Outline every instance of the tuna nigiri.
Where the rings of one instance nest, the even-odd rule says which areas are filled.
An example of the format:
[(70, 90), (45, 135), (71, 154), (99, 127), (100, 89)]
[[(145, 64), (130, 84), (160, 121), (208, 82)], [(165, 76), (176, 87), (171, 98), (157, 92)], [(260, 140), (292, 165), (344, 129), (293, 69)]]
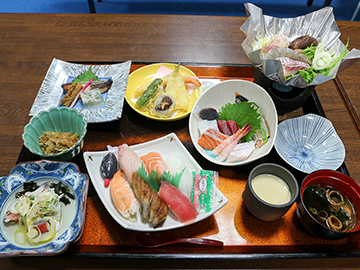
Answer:
[(161, 184), (159, 192), (161, 198), (165, 203), (172, 211), (175, 215), (182, 223), (187, 224), (193, 223), (198, 215), (198, 213), (195, 207), (187, 197), (174, 186), (167, 182), (161, 180)]
[(142, 165), (143, 165), (145, 169), (145, 166), (143, 162), (140, 158), (127, 144), (122, 144), (124, 145), (119, 146), (118, 150), (119, 154), (119, 159), (120, 169), (124, 170), (126, 176), (128, 181), (131, 183), (132, 179), (132, 173), (137, 171)]
[(123, 179), (123, 171), (118, 170), (114, 175), (110, 183), (110, 191), (111, 197), (117, 209), (123, 217), (128, 219), (132, 219), (140, 207), (139, 203), (135, 197), (133, 191), (130, 186), (127, 180)]
[(161, 155), (157, 152), (149, 152), (149, 153), (140, 157), (140, 158), (144, 163), (148, 172), (151, 173), (153, 170), (157, 172), (159, 176), (160, 177), (163, 172), (168, 172), (168, 169)]
[(224, 140), (227, 138), (228, 138), (228, 136), (216, 130), (209, 128), (211, 129), (207, 129), (200, 137), (198, 141), (199, 146), (206, 150), (212, 150), (217, 146)]

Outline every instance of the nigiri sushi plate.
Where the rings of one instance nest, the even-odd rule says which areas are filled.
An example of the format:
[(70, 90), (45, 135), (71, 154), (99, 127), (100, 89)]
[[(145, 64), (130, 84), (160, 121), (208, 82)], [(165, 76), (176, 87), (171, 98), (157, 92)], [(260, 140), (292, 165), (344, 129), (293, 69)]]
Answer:
[[(129, 76), (125, 98), (130, 107), (140, 114), (148, 118), (159, 121), (174, 121), (182, 119), (189, 115), (194, 104), (200, 94), (199, 87), (201, 84), (194, 73), (189, 69), (178, 64), (168, 63), (157, 63), (142, 67), (132, 72)], [(156, 86), (157, 91), (148, 97), (150, 99), (141, 104), (139, 102), (150, 90), (149, 86), (151, 82), (155, 82), (156, 79), (161, 84)]]
[[(125, 144), (115, 147), (109, 147), (108, 151), (85, 152), (84, 157), (85, 163), (91, 180), (97, 193), (105, 207), (114, 220), (126, 229), (145, 232), (162, 231), (183, 227), (208, 218), (227, 204), (228, 200), (215, 185), (212, 192), (214, 195), (211, 208), (207, 211), (194, 211), (195, 207), (190, 201), (189, 197), (192, 191), (193, 177), (193, 172), (198, 172), (202, 170), (200, 166), (187, 150), (175, 134), (171, 133), (163, 137), (147, 142), (140, 144), (128, 146)], [(158, 192), (152, 190), (139, 175), (141, 173), (135, 173), (133, 167), (139, 162), (147, 166), (151, 163), (146, 161), (153, 158), (162, 160), (154, 165), (159, 168), (159, 164), (163, 163), (167, 170), (173, 175), (178, 175), (179, 171), (182, 175), (177, 189), (171, 184), (166, 181), (161, 181), (161, 185)], [(99, 167), (112, 163), (111, 159), (104, 158), (113, 154), (112, 149), (118, 149), (119, 162), (121, 170), (118, 170), (111, 178), (109, 186), (104, 185), (104, 179), (103, 170)], [(156, 204), (156, 214), (152, 215), (151, 208), (149, 212), (146, 204), (152, 204)], [(159, 221), (160, 217), (156, 216), (161, 209), (165, 209), (163, 219)], [(179, 198), (175, 204), (171, 205), (172, 197)], [(151, 199), (147, 201), (146, 196), (150, 194)], [(120, 189), (127, 192), (120, 195)], [(167, 205), (171, 206), (171, 211), (167, 209)], [(143, 217), (150, 212), (150, 217)], [(127, 182), (130, 177), (131, 183)], [(122, 160), (122, 155), (126, 157)], [(122, 201), (122, 197), (127, 197), (123, 200)]]
[(267, 155), (273, 147), (277, 132), (278, 118), (277, 111), (273, 101), (267, 92), (260, 86), (254, 83), (248, 81), (235, 79), (221, 82), (207, 89), (199, 98), (196, 102), (190, 115), (189, 124), (189, 130), (192, 141), (195, 147), (200, 154), (209, 161), (222, 166), (238, 166), (247, 164)]

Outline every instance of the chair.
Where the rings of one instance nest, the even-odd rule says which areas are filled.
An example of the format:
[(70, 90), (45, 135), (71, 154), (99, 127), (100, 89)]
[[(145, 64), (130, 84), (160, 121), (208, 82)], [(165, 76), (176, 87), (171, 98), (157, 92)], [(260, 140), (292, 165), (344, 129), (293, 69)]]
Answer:
[(90, 8), (90, 13), (96, 13), (95, 5), (94, 4), (94, 0), (88, 0), (89, 10)]
[(355, 10), (355, 11), (351, 19), (351, 21), (354, 21), (359, 11), (360, 7), (360, 0), (359, 2), (356, 9)]
[[(330, 5), (332, 1), (333, 0), (325, 0), (323, 6), (323, 7), (327, 6), (331, 6)], [(307, 2), (307, 6), (311, 6), (313, 2), (313, 0), (308, 0)]]

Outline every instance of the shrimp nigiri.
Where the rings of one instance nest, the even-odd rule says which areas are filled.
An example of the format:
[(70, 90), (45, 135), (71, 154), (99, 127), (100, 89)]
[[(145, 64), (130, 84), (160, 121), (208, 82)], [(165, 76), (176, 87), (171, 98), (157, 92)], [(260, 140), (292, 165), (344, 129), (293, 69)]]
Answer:
[(155, 152), (149, 152), (149, 153), (140, 157), (140, 158), (144, 163), (149, 173), (151, 173), (153, 170), (157, 172), (159, 176), (160, 177), (163, 172), (168, 172), (168, 169), (162, 157), (159, 153)]
[(113, 178), (110, 182), (110, 189), (111, 197), (117, 209), (124, 218), (132, 220), (137, 212), (138, 212), (140, 207), (139, 203), (135, 197), (133, 191), (130, 186), (127, 180), (122, 176), (124, 172), (119, 170), (114, 174)]
[(142, 165), (146, 168), (143, 162), (137, 154), (126, 144), (122, 144), (118, 149), (119, 155), (119, 160), (120, 168), (124, 171), (128, 181), (131, 183), (132, 179), (132, 173), (137, 171)]

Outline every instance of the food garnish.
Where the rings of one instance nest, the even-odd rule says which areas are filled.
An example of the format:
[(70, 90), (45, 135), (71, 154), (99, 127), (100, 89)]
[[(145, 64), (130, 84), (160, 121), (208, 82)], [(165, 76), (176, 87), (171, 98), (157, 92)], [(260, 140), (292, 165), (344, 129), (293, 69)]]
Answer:
[(245, 136), (240, 140), (243, 142), (250, 141), (256, 130), (260, 128), (261, 124), (261, 120), (260, 115), (257, 111), (259, 107), (253, 102), (243, 102), (239, 103), (235, 103), (233, 104), (229, 103), (222, 107), (219, 113), (219, 120), (232, 120), (236, 122), (239, 127), (243, 127), (247, 124), (252, 127), (251, 131)]
[(98, 79), (96, 75), (92, 72), (91, 67), (89, 67), (89, 69), (81, 74), (71, 82), (83, 82), (88, 81), (92, 79), (95, 81), (98, 81)]

